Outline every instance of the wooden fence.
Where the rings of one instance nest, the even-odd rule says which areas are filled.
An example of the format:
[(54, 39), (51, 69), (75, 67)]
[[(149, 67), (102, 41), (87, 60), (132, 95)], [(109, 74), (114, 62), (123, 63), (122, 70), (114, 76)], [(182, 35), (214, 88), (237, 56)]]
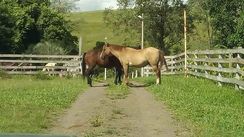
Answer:
[[(163, 72), (162, 70), (162, 74), (181, 74), (185, 73), (189, 75), (192, 75), (207, 78), (216, 81), (218, 81), (218, 85), (222, 86), (222, 83), (226, 83), (233, 84), (235, 85), (236, 89), (243, 89), (244, 87), (244, 49), (242, 48), (239, 48), (235, 49), (220, 49), (216, 50), (192, 51), (188, 51), (187, 54), (187, 60), (186, 64), (187, 68), (185, 71), (184, 67), (185, 63), (184, 61), (185, 57), (183, 53), (175, 56), (170, 56), (166, 57), (167, 59), (167, 63), (169, 67), (170, 71), (168, 72)], [(147, 76), (153, 73), (150, 67), (145, 67), (144, 71), (146, 76)]]
[[(221, 49), (215, 50), (193, 51), (188, 51), (186, 59), (186, 69), (184, 68), (185, 64), (185, 57), (184, 52), (178, 55), (172, 56), (166, 56), (166, 60), (168, 65), (169, 71), (165, 71), (165, 68), (162, 69), (162, 75), (181, 74), (193, 75), (195, 76), (204, 77), (218, 82), (219, 86), (223, 83), (227, 83), (234, 84), (237, 89), (244, 89), (244, 48), (239, 48), (235, 49)], [(81, 74), (81, 56), (55, 55), (27, 55), (5, 54), (0, 54), (0, 68), (10, 74), (36, 74), (41, 71), (48, 74), (57, 74), (61, 75), (70, 74)], [(144, 69), (144, 75), (147, 76), (154, 74), (152, 71), (151, 67), (147, 66)], [(55, 63), (55, 66), (44, 66), (49, 63)], [(132, 74), (132, 78), (135, 74), (135, 78), (137, 76), (137, 72)], [(43, 71), (44, 70), (50, 70), (52, 71)]]
[[(185, 58), (183, 53), (178, 55), (172, 56), (165, 56), (168, 67), (169, 70), (167, 72), (165, 66), (163, 66), (161, 73), (164, 75), (180, 74), (182, 74), (184, 73), (184, 58)], [(145, 68), (144, 66), (144, 75), (147, 76), (154, 74), (154, 72), (153, 72), (151, 67), (150, 66), (146, 66)]]
[(81, 71), (81, 58), (80, 56), (60, 55), (32, 55), (12, 54), (0, 54), (0, 70), (3, 70), (9, 74), (36, 74), (40, 72), (40, 71), (47, 74), (56, 74), (63, 75), (70, 74), (74, 75), (75, 74), (79, 74)]

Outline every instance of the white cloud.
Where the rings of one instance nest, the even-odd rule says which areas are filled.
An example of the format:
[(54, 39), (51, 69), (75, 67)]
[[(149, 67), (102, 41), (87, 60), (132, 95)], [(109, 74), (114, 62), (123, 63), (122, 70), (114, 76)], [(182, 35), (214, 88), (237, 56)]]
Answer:
[(117, 8), (117, 1), (115, 0), (78, 0), (80, 1), (76, 2), (76, 6), (78, 9), (78, 11), (89, 11), (100, 10), (104, 10), (106, 8)]

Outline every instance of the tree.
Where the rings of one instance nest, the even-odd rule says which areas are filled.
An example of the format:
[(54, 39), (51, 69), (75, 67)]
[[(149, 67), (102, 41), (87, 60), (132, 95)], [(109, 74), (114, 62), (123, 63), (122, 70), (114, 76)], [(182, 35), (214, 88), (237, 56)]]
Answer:
[(210, 15), (212, 19), (212, 22), (214, 30), (214, 44), (221, 47), (229, 48), (233, 48), (239, 46), (243, 46), (244, 42), (244, 30), (243, 32), (244, 25), (243, 21), (244, 13), (243, 8), (244, 10), (244, 5), (243, 1), (235, 0), (230, 1), (228, 0), (208, 0), (208, 6)]
[(118, 0), (119, 4), (119, 9), (115, 11), (110, 9), (106, 9), (104, 12), (104, 20), (107, 25), (108, 26), (112, 28), (116, 35), (119, 35), (124, 38), (122, 44), (125, 45), (130, 45), (139, 44), (140, 40), (140, 34), (138, 33), (140, 29), (140, 19), (136, 17), (139, 15), (137, 11), (131, 7), (132, 6), (127, 3), (122, 1), (120, 3)]
[[(140, 33), (140, 21), (138, 15), (144, 14), (145, 34), (145, 38), (147, 42), (151, 45), (159, 48), (163, 50), (168, 54), (170, 53), (170, 50), (173, 46), (181, 43), (183, 36), (183, 10), (185, 6), (181, 0), (153, 0), (155, 1), (147, 0), (117, 0), (119, 4), (119, 11), (112, 11), (107, 10), (104, 18), (110, 18), (107, 22), (117, 30), (115, 31), (121, 30), (126, 30), (135, 31), (137, 34)], [(189, 19), (189, 27), (192, 27), (191, 21)], [(111, 14), (114, 16), (109, 16)]]
[(63, 12), (63, 13), (72, 11), (72, 10), (76, 8), (75, 6), (75, 2), (80, 1), (78, 0), (50, 0), (51, 2), (51, 7), (55, 9), (59, 12)]
[[(4, 17), (6, 18), (13, 18), (11, 29), (14, 31), (3, 30), (0, 34), (4, 34), (10, 40), (12, 45), (11, 50), (7, 49), (11, 46), (4, 46), (4, 50), (9, 53), (11, 52), (18, 53), (22, 53), (26, 51), (24, 50), (30, 49), (29, 47), (36, 44), (40, 42), (46, 41), (55, 42), (68, 53), (76, 54), (78, 50), (76, 45), (78, 39), (74, 36), (71, 35), (71, 27), (68, 22), (64, 18), (64, 14), (57, 11), (51, 8), (50, 9), (50, 4), (49, 0), (45, 0), (41, 1), (37, 0), (28, 0), (22, 1), (24, 0), (8, 1), (0, 0), (1, 7), (5, 6), (10, 15)], [(3, 22), (3, 26), (8, 26), (8, 20)]]
[[(213, 44), (213, 27), (211, 23), (211, 19), (208, 6), (208, 0), (188, 0), (188, 4), (187, 4), (191, 15), (193, 16), (193, 20), (196, 21), (194, 22), (199, 24), (197, 25), (203, 24), (205, 29), (207, 30), (207, 39), (209, 48), (212, 48)], [(201, 35), (203, 35), (202, 33)], [(202, 39), (204, 39), (203, 37)]]
[(78, 50), (76, 45), (78, 40), (78, 38), (74, 36), (72, 36), (71, 31), (71, 27), (61, 14), (57, 13), (57, 11), (54, 11), (50, 9), (47, 7), (43, 7), (43, 10), (37, 22), (38, 29), (41, 35), (41, 39), (47, 41), (55, 41), (59, 43), (62, 48), (66, 50), (67, 54), (68, 53), (76, 54)]
[(13, 26), (14, 28), (14, 22), (15, 22), (13, 17), (11, 15), (8, 10), (5, 6), (0, 6), (0, 53), (9, 53), (13, 51), (14, 45), (14, 31)]

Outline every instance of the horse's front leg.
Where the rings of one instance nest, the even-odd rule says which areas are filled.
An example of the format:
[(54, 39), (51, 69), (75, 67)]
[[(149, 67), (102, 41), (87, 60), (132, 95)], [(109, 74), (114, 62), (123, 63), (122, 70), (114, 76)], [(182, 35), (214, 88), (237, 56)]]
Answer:
[(127, 65), (123, 65), (124, 73), (124, 81), (127, 86), (128, 84), (128, 65), (126, 64)]
[(123, 73), (123, 71), (120, 67), (120, 69), (118, 69), (118, 83), (121, 84), (122, 82), (121, 78)]

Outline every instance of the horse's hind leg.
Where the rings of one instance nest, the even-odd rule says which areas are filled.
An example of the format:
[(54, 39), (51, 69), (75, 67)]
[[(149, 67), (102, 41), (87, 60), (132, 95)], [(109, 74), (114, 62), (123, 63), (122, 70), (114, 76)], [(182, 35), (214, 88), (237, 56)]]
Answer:
[(128, 65), (123, 65), (124, 73), (124, 81), (127, 86), (129, 84), (128, 79), (128, 68), (129, 70)]
[(117, 68), (115, 68), (115, 70), (116, 74), (114, 83), (117, 85), (117, 84), (121, 84), (122, 83), (121, 78), (122, 74), (122, 70)]
[(157, 80), (156, 78), (156, 82), (157, 86), (159, 84), (161, 84), (161, 71), (159, 67), (157, 66), (152, 66), (153, 70), (156, 74)]
[(90, 86), (91, 88), (92, 86), (92, 74), (91, 74), (87, 76), (87, 82)]
[(92, 73), (91, 69), (88, 69), (86, 72), (87, 80), (87, 84), (91, 86), (89, 87), (92, 87)]

